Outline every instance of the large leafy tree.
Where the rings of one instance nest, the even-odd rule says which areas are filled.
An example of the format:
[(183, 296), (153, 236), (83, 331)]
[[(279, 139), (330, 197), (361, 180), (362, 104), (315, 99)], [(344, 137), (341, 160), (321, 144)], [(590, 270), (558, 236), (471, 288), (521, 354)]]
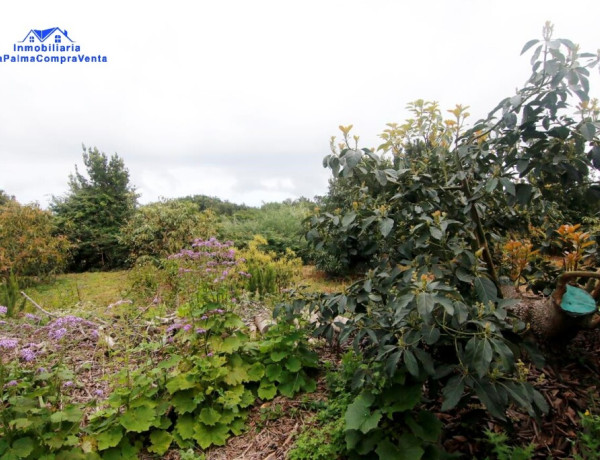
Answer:
[(110, 269), (125, 265), (127, 253), (119, 238), (122, 226), (131, 218), (135, 210), (137, 198), (134, 187), (130, 186), (129, 173), (122, 160), (116, 153), (110, 157), (96, 148), (84, 148), (83, 159), (87, 175), (80, 173), (76, 165), (75, 172), (69, 176), (69, 193), (63, 197), (53, 197), (51, 208), (57, 219), (57, 225), (60, 233), (67, 235), (74, 246), (72, 270), (83, 271), (91, 269)]
[(64, 236), (54, 236), (52, 216), (49, 212), (41, 210), (37, 204), (22, 205), (15, 200), (11, 199), (0, 205), (0, 281), (7, 281), (11, 274), (18, 277), (27, 276), (43, 276), (58, 272), (64, 269), (68, 256), (69, 243)]

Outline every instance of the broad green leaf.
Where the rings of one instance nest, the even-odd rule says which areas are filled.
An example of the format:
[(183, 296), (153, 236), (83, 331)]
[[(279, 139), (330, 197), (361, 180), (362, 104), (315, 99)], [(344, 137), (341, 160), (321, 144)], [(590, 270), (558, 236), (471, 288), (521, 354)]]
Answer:
[(443, 236), (443, 233), (439, 228), (435, 227), (431, 226), (433, 227), (429, 227), (430, 234), (432, 237), (433, 238), (439, 241), (442, 240)]
[(167, 390), (172, 394), (179, 390), (183, 390), (193, 388), (197, 383), (197, 376), (193, 375), (189, 373), (182, 373), (170, 378), (166, 385)]
[(404, 434), (399, 438), (397, 445), (394, 445), (389, 439), (385, 439), (379, 442), (376, 451), (379, 457), (379, 460), (418, 460), (422, 459), (425, 452), (421, 445), (422, 443), (412, 435), (408, 434)]
[(482, 277), (479, 277), (474, 280), (474, 284), (477, 295), (480, 301), (487, 305), (490, 302), (496, 302), (498, 299), (498, 295), (496, 287), (490, 279)]
[(119, 426), (115, 426), (97, 436), (96, 437), (98, 450), (105, 450), (111, 447), (117, 446), (121, 440), (123, 436), (123, 429)]
[(25, 438), (20, 438), (14, 441), (11, 446), (10, 451), (15, 455), (20, 458), (26, 458), (33, 451), (34, 447), (34, 441), (29, 437), (23, 437)]
[(464, 379), (462, 375), (457, 375), (450, 378), (443, 389), (442, 394), (444, 395), (444, 399), (441, 410), (444, 412), (448, 411), (452, 409), (457, 405), (461, 398), (463, 394), (465, 386)]
[(265, 374), (268, 379), (273, 382), (274, 381), (278, 380), (281, 374), (282, 370), (281, 366), (278, 364), (269, 364), (266, 369), (266, 373)]
[(241, 402), (245, 389), (244, 385), (240, 384), (235, 386), (224, 392), (222, 396), (217, 399), (217, 402), (222, 403), (225, 408), (232, 408), (236, 406)]
[(302, 369), (302, 365), (301, 361), (297, 358), (293, 356), (289, 358), (288, 358), (285, 364), (285, 367), (291, 372), (297, 372), (301, 370)]
[(277, 362), (278, 362), (284, 359), (288, 354), (288, 352), (286, 351), (279, 351), (275, 350), (270, 353), (270, 357), (272, 361)]
[(388, 235), (391, 231), (394, 225), (394, 220), (390, 218), (384, 218), (379, 222), (380, 231), (383, 236), (383, 237), (387, 237)]
[(50, 416), (50, 420), (54, 423), (58, 423), (66, 421), (73, 422), (79, 422), (83, 414), (81, 410), (77, 406), (71, 405), (67, 407), (62, 411), (59, 411), (54, 413)]
[(166, 431), (162, 430), (155, 430), (150, 434), (150, 438), (151, 444), (148, 448), (148, 451), (161, 455), (167, 452), (173, 440), (173, 436)]
[(119, 422), (126, 430), (139, 433), (146, 431), (156, 422), (156, 414), (154, 409), (147, 406), (141, 406), (129, 409), (119, 417)]
[(204, 408), (200, 411), (199, 420), (206, 425), (213, 426), (219, 421), (221, 417), (219, 412), (212, 408)]
[(520, 54), (522, 55), (532, 47), (538, 43), (541, 40), (535, 39), (528, 41), (524, 46)]
[(374, 400), (374, 396), (370, 394), (360, 394), (348, 407), (345, 414), (346, 429), (351, 430), (358, 430), (364, 433), (366, 433), (376, 428), (382, 415), (380, 410), (376, 410), (371, 413), (370, 407)]
[(345, 214), (342, 220), (342, 226), (344, 227), (348, 227), (356, 218), (356, 213), (352, 211), (346, 214)]
[(258, 362), (254, 362), (247, 370), (248, 377), (249, 381), (258, 381), (264, 376), (265, 372), (265, 367), (262, 363)]
[(596, 132), (596, 128), (594, 124), (590, 122), (586, 122), (581, 126), (580, 131), (585, 140), (590, 142), (594, 140), (594, 137)]
[(189, 414), (187, 414), (178, 417), (175, 427), (176, 431), (182, 439), (186, 440), (188, 439), (192, 439), (194, 435), (194, 431), (195, 421), (193, 416)]
[(229, 431), (229, 426), (219, 423), (213, 426), (208, 426), (201, 423), (196, 423), (194, 430), (194, 438), (203, 450), (212, 445), (216, 445), (220, 446), (224, 445), (230, 436)]
[(493, 357), (493, 353), (492, 346), (487, 338), (472, 337), (467, 343), (465, 347), (465, 363), (469, 368), (474, 370), (481, 379), (488, 371), (491, 362)]
[(276, 396), (277, 392), (277, 387), (272, 383), (268, 381), (263, 379), (260, 384), (257, 393), (258, 397), (264, 400), (271, 400)]
[(422, 410), (418, 414), (416, 420), (411, 416), (406, 416), (406, 422), (415, 436), (427, 442), (436, 442), (441, 434), (442, 430), (442, 423), (432, 412)]
[(418, 294), (416, 299), (417, 303), (417, 310), (419, 314), (426, 322), (429, 319), (434, 308), (435, 304), (434, 298), (433, 298), (432, 294), (426, 292), (422, 292)]
[(237, 385), (245, 381), (248, 381), (248, 375), (246, 365), (245, 363), (239, 355), (234, 355), (231, 357), (229, 371), (223, 378), (226, 383), (230, 385)]
[(197, 396), (195, 392), (191, 390), (186, 390), (184, 391), (179, 391), (174, 394), (171, 400), (173, 406), (176, 410), (177, 413), (182, 414), (193, 412), (197, 406), (200, 401), (198, 401)]
[(413, 353), (409, 350), (405, 350), (404, 353), (403, 357), (406, 367), (410, 374), (416, 377), (420, 376), (419, 375), (419, 366), (417, 361)]

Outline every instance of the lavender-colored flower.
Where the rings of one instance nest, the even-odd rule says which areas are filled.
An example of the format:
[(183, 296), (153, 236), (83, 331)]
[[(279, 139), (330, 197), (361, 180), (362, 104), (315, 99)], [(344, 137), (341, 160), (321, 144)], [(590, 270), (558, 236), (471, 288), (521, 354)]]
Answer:
[(182, 328), (185, 332), (189, 332), (190, 331), (192, 327), (191, 324), (185, 324)]
[(73, 386), (73, 382), (71, 381), (66, 381), (63, 383), (63, 387), (67, 388)]
[(46, 373), (47, 371), (47, 369), (45, 367), (41, 367), (37, 369), (37, 372), (40, 373)]
[(173, 324), (167, 328), (167, 332), (171, 332), (171, 331), (180, 329), (183, 325), (180, 323), (175, 323)]
[(29, 348), (23, 348), (20, 353), (20, 354), (24, 361), (29, 362), (35, 360), (36, 356), (35, 352)]
[(0, 314), (6, 314), (8, 312), (8, 308), (5, 306), (1, 306), (0, 304)]
[(28, 319), (35, 321), (40, 321), (41, 318), (38, 316), (30, 313), (26, 313), (25, 316)]
[(5, 384), (5, 387), (10, 387), (18, 385), (18, 382), (16, 380), (12, 380), (10, 381)]
[(206, 329), (201, 328), (197, 328), (196, 331), (197, 334), (204, 334), (206, 333)]
[(213, 354), (214, 353), (210, 352), (205, 356), (210, 357), (214, 356), (213, 355)]
[(208, 316), (206, 315), (202, 315), (200, 319), (201, 320), (207, 320), (208, 318)]
[(58, 329), (52, 330), (48, 333), (49, 337), (55, 340), (60, 340), (67, 333), (67, 329), (63, 327)]
[(0, 320), (0, 325), (8, 324), (7, 323), (7, 322), (3, 320)]
[(4, 339), (0, 339), (0, 348), (11, 349), (13, 349), (17, 347), (18, 341), (17, 339), (3, 338)]
[(95, 395), (100, 397), (104, 396), (104, 394), (103, 390), (99, 389), (97, 389), (93, 392), (94, 394)]
[(91, 331), (91, 334), (92, 338), (97, 339), (99, 337), (99, 333), (98, 330), (95, 329)]

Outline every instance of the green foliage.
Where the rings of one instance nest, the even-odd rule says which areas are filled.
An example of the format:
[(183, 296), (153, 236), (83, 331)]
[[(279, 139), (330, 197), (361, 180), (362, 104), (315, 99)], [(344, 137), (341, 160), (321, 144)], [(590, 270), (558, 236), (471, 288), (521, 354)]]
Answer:
[(66, 235), (74, 246), (72, 269), (79, 271), (94, 269), (110, 269), (123, 266), (126, 262), (127, 254), (125, 246), (120, 242), (121, 228), (133, 215), (137, 198), (134, 189), (129, 183), (129, 174), (122, 159), (115, 154), (109, 158), (95, 148), (90, 148), (86, 151), (84, 146), (83, 159), (88, 178), (80, 173), (76, 165), (75, 174), (69, 176), (69, 193), (63, 198), (53, 197), (51, 208), (56, 217), (59, 232)]
[(488, 430), (485, 432), (489, 444), (491, 445), (494, 458), (498, 460), (530, 460), (533, 456), (535, 449), (535, 445), (531, 444), (524, 448), (517, 446), (511, 446), (507, 444), (509, 437), (504, 433), (496, 433)]
[[(40, 372), (28, 367), (0, 363), (0, 386), (3, 390), (0, 397), (0, 459), (40, 459), (44, 455), (84, 455), (79, 446), (79, 429), (83, 416), (83, 408), (71, 402), (62, 387), (65, 380), (72, 378), (72, 374), (60, 364)], [(84, 458), (99, 458), (90, 455)]]
[(252, 208), (247, 206), (229, 202), (228, 200), (223, 200), (217, 197), (212, 197), (205, 195), (194, 195), (178, 199), (177, 201), (194, 203), (199, 211), (211, 211), (220, 216), (231, 216), (238, 212), (247, 210)]
[(16, 201), (15, 197), (7, 194), (4, 190), (0, 190), (0, 206), (2, 206), (10, 202), (11, 201)]
[(248, 248), (240, 253), (241, 257), (245, 259), (244, 266), (248, 275), (247, 278), (246, 288), (253, 293), (257, 293), (262, 296), (269, 294), (274, 294), (289, 286), (299, 276), (302, 267), (302, 263), (301, 259), (297, 258), (292, 250), (288, 249), (281, 255), (278, 255), (274, 252), (261, 249), (263, 247), (267, 246), (267, 241), (260, 235), (255, 235), (253, 239), (248, 244)]
[(308, 214), (313, 205), (308, 199), (300, 199), (295, 201), (287, 200), (282, 203), (267, 203), (262, 205), (260, 209), (249, 209), (236, 213), (229, 217), (222, 219), (219, 232), (221, 239), (234, 241), (238, 247), (245, 248), (255, 235), (261, 235), (266, 239), (265, 249), (283, 256), (288, 248), (306, 260), (309, 256), (306, 243), (302, 238), (303, 228), (302, 222)]
[(600, 416), (591, 414), (588, 410), (584, 414), (580, 414), (581, 427), (576, 444), (577, 451), (579, 452), (574, 458), (577, 460), (592, 459), (596, 459), (600, 458)]
[(218, 308), (204, 295), (196, 295), (194, 301), (181, 307), (180, 314), (186, 315), (168, 329), (175, 334), (173, 343), (166, 342), (161, 354), (170, 358), (157, 362), (151, 360), (132, 372), (125, 368), (120, 374), (118, 387), (108, 399), (108, 407), (92, 414), (87, 430), (96, 440), (98, 449), (105, 458), (122, 450), (124, 441), (129, 445), (142, 442), (150, 445), (149, 451), (162, 455), (174, 444), (185, 450), (198, 444), (203, 450), (212, 445), (224, 445), (230, 436), (240, 434), (244, 428), (248, 408), (258, 397), (264, 400), (272, 399), (278, 394), (292, 397), (296, 392), (315, 390), (315, 381), (306, 374), (304, 367), (317, 367), (317, 356), (307, 349), (305, 336), (292, 325), (279, 325), (269, 330), (263, 341), (256, 343), (250, 341), (243, 323), (235, 313)]
[[(478, 400), (492, 416), (505, 421), (508, 405), (515, 405), (534, 417), (549, 409), (544, 399), (526, 379), (525, 364), (518, 359), (524, 352), (519, 334), (525, 326), (506, 309), (511, 303), (499, 298), (499, 281), (489, 240), (507, 229), (527, 231), (531, 226), (542, 226), (544, 220), (565, 217), (559, 210), (574, 205), (564, 196), (578, 196), (592, 188), (591, 173), (597, 163), (596, 109), (590, 109), (588, 71), (598, 65), (599, 57), (581, 52), (568, 40), (552, 40), (550, 25), (545, 26), (543, 40), (532, 57), (533, 73), (525, 87), (499, 104), (486, 119), (465, 131), (466, 107), (458, 106), (450, 112), (453, 117), (445, 120), (437, 104), (417, 101), (409, 106), (414, 116), (402, 125), (389, 124), (382, 136), (381, 155), (358, 147), (358, 137), (350, 138), (351, 126), (341, 126), (343, 142), (323, 160), (333, 175), (330, 192), (308, 221), (307, 238), (317, 250), (324, 250), (347, 266), (366, 270), (365, 277), (342, 293), (304, 298), (319, 320), (315, 333), (334, 340), (335, 326), (341, 328), (339, 343), (350, 339), (366, 363), (354, 373), (353, 386), (357, 393), (345, 412), (346, 446), (353, 455), (377, 455), (381, 458), (421, 458), (439, 450), (440, 423), (431, 412), (418, 409), (423, 400), (435, 400), (441, 395), (441, 411), (461, 408)], [(574, 120), (568, 101), (578, 97), (580, 121)], [(306, 304), (301, 301), (287, 307), (289, 312), (301, 310)], [(333, 324), (340, 314), (349, 318), (346, 324)]]
[(139, 207), (133, 216), (121, 230), (121, 242), (129, 249), (129, 260), (134, 261), (141, 257), (145, 256), (157, 259), (165, 257), (188, 245), (196, 238), (208, 239), (216, 233), (217, 218), (210, 210), (200, 212), (194, 203), (181, 200), (163, 200), (163, 201)]
[(10, 272), (19, 277), (37, 276), (41, 277), (61, 272), (65, 268), (68, 258), (69, 244), (64, 236), (53, 236), (54, 227), (51, 214), (46, 211), (41, 210), (37, 204), (22, 205), (15, 201), (11, 200), (0, 206), (0, 279), (8, 279)]

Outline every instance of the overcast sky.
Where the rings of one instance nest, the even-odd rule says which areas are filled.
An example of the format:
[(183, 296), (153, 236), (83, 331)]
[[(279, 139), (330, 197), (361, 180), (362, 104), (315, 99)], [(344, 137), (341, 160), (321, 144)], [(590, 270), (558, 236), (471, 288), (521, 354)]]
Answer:
[[(526, 40), (540, 37), (545, 20), (555, 23), (555, 37), (568, 38), (594, 53), (600, 46), (600, 0), (525, 0), (318, 1), (254, 0), (224, 1), (47, 1), (3, 2), (0, 17), (0, 54), (15, 54), (12, 47), (32, 29), (62, 28), (81, 48), (81, 54), (107, 56), (107, 63), (0, 63), (0, 187), (23, 203), (36, 201), (46, 208), (52, 195), (63, 195), (75, 164), (82, 165), (82, 143), (123, 158), (143, 204), (165, 197), (205, 194), (252, 205), (326, 193), (328, 174), (321, 164), (332, 135), (338, 135), (338, 124), (353, 124), (364, 148), (378, 146), (378, 136), (389, 122), (400, 122), (406, 118), (405, 104), (419, 98), (438, 101), (448, 110), (458, 103), (470, 105), (474, 120), (485, 115), (501, 99), (512, 94), (530, 76), (529, 56), (518, 56)], [(600, 93), (597, 75), (592, 81), (592, 96)]]

